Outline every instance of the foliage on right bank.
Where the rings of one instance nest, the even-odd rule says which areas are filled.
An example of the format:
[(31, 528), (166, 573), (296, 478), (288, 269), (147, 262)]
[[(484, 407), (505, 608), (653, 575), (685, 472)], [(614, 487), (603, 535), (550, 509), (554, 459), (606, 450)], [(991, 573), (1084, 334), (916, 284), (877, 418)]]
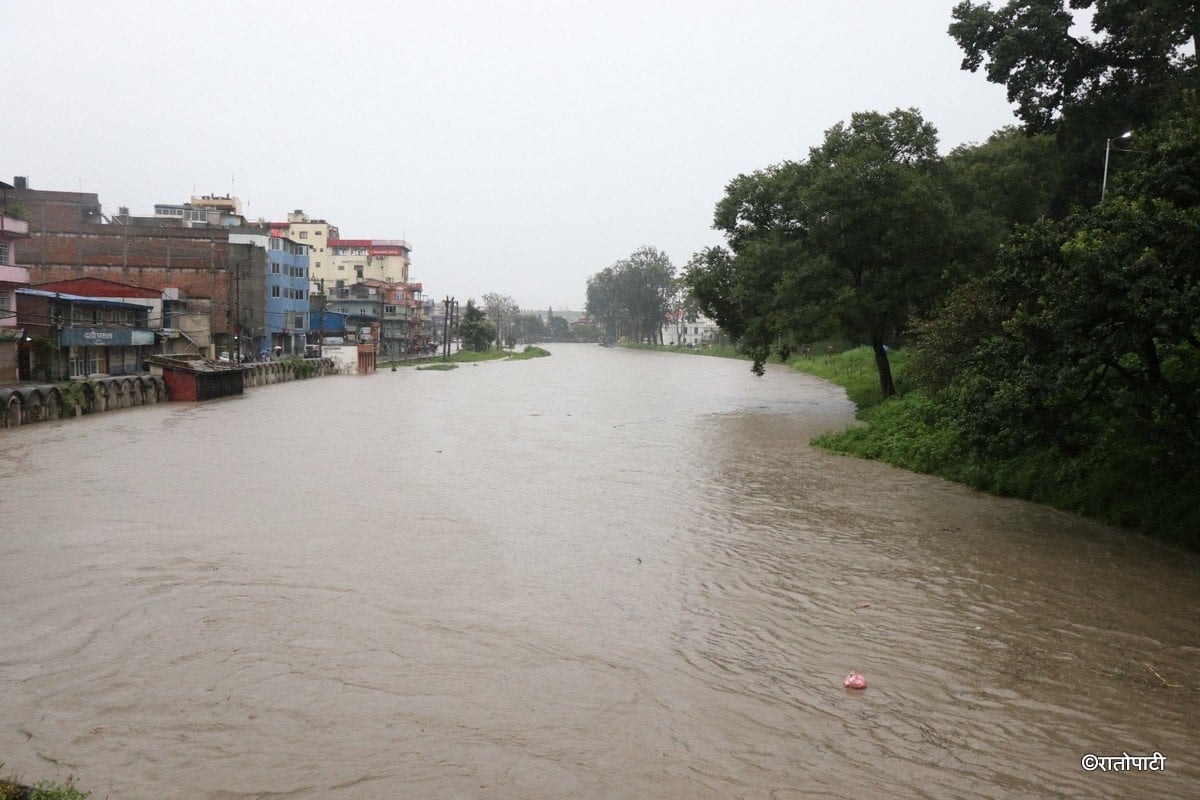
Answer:
[[(826, 335), (865, 345), (876, 370), (878, 401), (859, 402), (869, 426), (826, 439), (828, 445), (1057, 506), (1195, 545), (1200, 535), (1200, 213), (1200, 69), (1197, 65), (1200, 19), (1186, 0), (1088, 2), (1084, 0), (1009, 0), (995, 5), (967, 1), (955, 5), (950, 32), (965, 54), (962, 66), (1006, 87), (1024, 127), (998, 131), (989, 141), (937, 155), (935, 129), (915, 109), (857, 113), (832, 127), (803, 160), (786, 161), (731, 180), (713, 215), (726, 243), (697, 254), (684, 277), (695, 299), (760, 367), (767, 356), (787, 357)], [(895, 355), (906, 350), (911, 362), (894, 371)]]
[(872, 356), (866, 347), (829, 357), (790, 359), (793, 367), (843, 386), (859, 407), (857, 417), (866, 424), (820, 435), (813, 443), (832, 451), (879, 461), (905, 469), (938, 476), (995, 494), (1034, 501), (1194, 548), (1200, 548), (1200, 499), (1196, 495), (1194, 472), (1146, 468), (1155, 461), (1151, 446), (1134, 429), (1095, 440), (1083, 452), (1067, 453), (1050, 443), (1011, 450), (1006, 454), (982, 453), (963, 436), (958, 420), (959, 408), (946, 396), (932, 395), (913, 379), (915, 353), (902, 351), (892, 354), (899, 393), (884, 401), (868, 369)]

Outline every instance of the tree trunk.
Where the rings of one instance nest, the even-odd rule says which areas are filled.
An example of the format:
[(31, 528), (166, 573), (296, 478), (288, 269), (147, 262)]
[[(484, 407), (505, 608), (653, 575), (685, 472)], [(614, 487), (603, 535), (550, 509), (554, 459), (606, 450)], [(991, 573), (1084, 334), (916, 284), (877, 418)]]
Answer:
[(884, 398), (889, 398), (896, 393), (891, 371), (887, 348), (881, 340), (872, 340), (872, 346), (878, 371), (881, 391)]

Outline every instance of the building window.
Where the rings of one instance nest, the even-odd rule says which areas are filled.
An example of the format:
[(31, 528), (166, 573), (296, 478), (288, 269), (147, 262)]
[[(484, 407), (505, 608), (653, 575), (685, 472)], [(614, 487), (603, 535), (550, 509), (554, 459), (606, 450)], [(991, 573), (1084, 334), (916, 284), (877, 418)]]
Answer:
[(10, 244), (7, 242), (0, 242), (0, 265), (10, 265)]
[(308, 237), (308, 232), (306, 231), (300, 231), (299, 234), (299, 238), (302, 239), (307, 239)]
[(11, 316), (13, 311), (14, 311), (12, 303), (12, 292), (0, 292), (0, 318)]
[(296, 315), (294, 318), (294, 322), (293, 327), (297, 329), (303, 329), (306, 327), (305, 320), (303, 315)]
[(68, 373), (70, 377), (85, 376), (87, 373), (87, 367), (86, 362), (83, 356), (84, 348), (80, 347), (70, 347), (68, 354)]
[(338, 271), (344, 271), (345, 267), (345, 265), (343, 264), (339, 264), (338, 267)]
[(88, 374), (99, 374), (107, 371), (106, 361), (107, 363), (105, 348), (99, 347), (88, 347)]
[(272, 274), (280, 274), (280, 265), (277, 263), (272, 263), (271, 270)]
[(280, 286), (271, 286), (271, 296), (275, 298), (280, 297)]

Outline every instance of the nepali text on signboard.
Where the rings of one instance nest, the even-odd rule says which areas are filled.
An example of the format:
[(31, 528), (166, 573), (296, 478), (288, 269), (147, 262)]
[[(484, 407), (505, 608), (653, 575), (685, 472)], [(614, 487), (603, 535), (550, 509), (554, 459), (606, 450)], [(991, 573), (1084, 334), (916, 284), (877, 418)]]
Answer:
[(126, 346), (149, 345), (154, 344), (154, 332), (148, 330), (96, 328), (77, 328), (73, 327), (61, 329), (60, 336), (60, 346)]

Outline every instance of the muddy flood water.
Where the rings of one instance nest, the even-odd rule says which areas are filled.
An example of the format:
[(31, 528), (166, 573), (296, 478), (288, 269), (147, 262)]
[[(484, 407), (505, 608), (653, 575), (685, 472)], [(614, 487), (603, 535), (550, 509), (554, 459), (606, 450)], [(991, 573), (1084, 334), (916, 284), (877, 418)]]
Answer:
[[(741, 361), (559, 344), (549, 359), (329, 378), (251, 389), (243, 397), (200, 404), (165, 404), (0, 432), (4, 471), (0, 512), (0, 763), (27, 782), (74, 775), (96, 800), (436, 798), (766, 798), (1200, 797), (1200, 559), (1072, 516), (809, 447), (812, 435), (850, 423), (853, 409), (839, 388), (777, 366), (758, 380)], [(842, 687), (851, 667), (867, 675), (865, 691)]]

